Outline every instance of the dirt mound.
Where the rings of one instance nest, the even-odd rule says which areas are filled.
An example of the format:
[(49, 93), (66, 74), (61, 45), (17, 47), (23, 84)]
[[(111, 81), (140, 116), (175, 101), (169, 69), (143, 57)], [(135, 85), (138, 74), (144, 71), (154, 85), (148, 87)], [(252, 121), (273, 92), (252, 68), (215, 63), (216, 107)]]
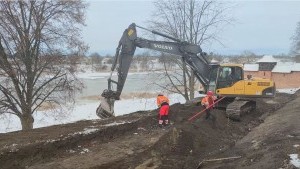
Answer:
[[(162, 129), (157, 126), (157, 111), (138, 112), (123, 116), (104, 120), (82, 121), (71, 124), (54, 126), (45, 128), (35, 129), (29, 132), (16, 132), (4, 134), (0, 134), (0, 164), (1, 168), (28, 168), (32, 169), (43, 168), (110, 168), (114, 169), (131, 168), (141, 169), (148, 168), (164, 168), (168, 169), (181, 168), (197, 168), (199, 162), (204, 159), (232, 155), (237, 155), (228, 151), (235, 148), (243, 138), (257, 126), (264, 122), (266, 118), (273, 114), (275, 110), (280, 109), (287, 102), (298, 97), (296, 95), (278, 94), (276, 98), (272, 99), (257, 99), (257, 109), (243, 116), (241, 122), (234, 122), (226, 119), (224, 110), (215, 110), (211, 113), (215, 116), (215, 120), (205, 120), (202, 116), (190, 123), (188, 120), (194, 113), (201, 111), (202, 108), (198, 106), (190, 106), (178, 104), (171, 106), (170, 117), (172, 124), (168, 127)], [(223, 165), (215, 166), (217, 168)]]

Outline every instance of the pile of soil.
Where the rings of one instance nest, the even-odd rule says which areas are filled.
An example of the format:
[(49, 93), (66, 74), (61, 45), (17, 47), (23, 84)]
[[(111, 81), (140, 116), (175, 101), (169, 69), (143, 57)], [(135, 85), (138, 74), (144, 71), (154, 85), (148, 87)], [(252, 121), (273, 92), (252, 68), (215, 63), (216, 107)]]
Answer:
[[(268, 168), (268, 164), (262, 165), (255, 162), (263, 163), (263, 156), (269, 149), (261, 150), (261, 145), (271, 145), (275, 153), (278, 138), (271, 134), (276, 130), (284, 128), (283, 123), (275, 123), (280, 119), (287, 116), (274, 117), (282, 110), (286, 114), (291, 114), (287, 120), (294, 120), (279, 136), (290, 135), (294, 137), (283, 137), (287, 145), (291, 139), (299, 142), (300, 132), (289, 133), (293, 129), (298, 129), (297, 118), (300, 113), (296, 114), (291, 106), (296, 106), (294, 102), (300, 100), (299, 94), (290, 95), (278, 93), (275, 99), (257, 99), (257, 109), (243, 116), (241, 122), (235, 122), (226, 118), (224, 110), (213, 109), (212, 114), (216, 120), (206, 120), (201, 116), (192, 122), (188, 121), (191, 116), (202, 110), (201, 106), (176, 104), (171, 106), (170, 113), (171, 125), (160, 129), (157, 124), (157, 110), (145, 112), (138, 112), (118, 117), (102, 120), (82, 121), (75, 123), (36, 129), (26, 132), (14, 132), (0, 135), (0, 168), (21, 168), (36, 169), (41, 168), (45, 169), (56, 168), (95, 168), (104, 169), (108, 168), (117, 169), (127, 168), (146, 169), (163, 168), (167, 169), (184, 168), (240, 168), (247, 167)], [(235, 161), (223, 161), (216, 163), (205, 163), (199, 167), (199, 163), (205, 159), (220, 158), (230, 156), (242, 156)], [(276, 168), (288, 166), (288, 155), (275, 157), (268, 155), (269, 159), (276, 160), (279, 164), (272, 165)], [(257, 148), (252, 150), (254, 137), (261, 152), (257, 153)], [(272, 124), (274, 131), (262, 132)], [(284, 110), (288, 102), (289, 108)]]

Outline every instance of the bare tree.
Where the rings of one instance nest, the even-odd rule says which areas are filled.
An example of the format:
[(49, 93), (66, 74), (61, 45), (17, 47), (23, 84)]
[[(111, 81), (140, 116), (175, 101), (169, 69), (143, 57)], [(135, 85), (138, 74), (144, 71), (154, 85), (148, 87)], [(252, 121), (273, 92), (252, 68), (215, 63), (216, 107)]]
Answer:
[(79, 0), (68, 1), (58, 0), (49, 1), (45, 0), (15, 1), (6, 0), (0, 2), (0, 81), (0, 114), (7, 113), (13, 114), (19, 117), (22, 125), (22, 130), (28, 130), (33, 128), (34, 117), (31, 115), (44, 103), (54, 104), (62, 106), (68, 101), (74, 101), (74, 93), (82, 88), (81, 84), (65, 67), (62, 63), (64, 62), (62, 53), (82, 53), (87, 49), (81, 40), (80, 33), (80, 27), (84, 25), (84, 17), (86, 4)]
[(292, 53), (296, 55), (300, 55), (300, 22), (298, 22), (295, 33), (294, 34), (292, 37), (292, 50), (291, 48)]
[[(214, 42), (220, 42), (218, 35), (222, 30), (226, 24), (232, 23), (232, 18), (228, 14), (231, 7), (225, 4), (220, 1), (208, 0), (199, 1), (195, 0), (159, 0), (154, 3), (156, 10), (153, 14), (153, 19), (150, 28), (158, 30), (163, 33), (168, 34), (181, 40), (200, 45), (207, 44)], [(189, 69), (182, 59), (179, 63), (182, 70), (182, 82), (184, 90), (177, 90), (172, 92), (179, 93), (187, 98), (188, 94), (190, 99), (194, 98), (194, 94), (195, 78), (193, 71)]]
[(175, 69), (178, 63), (177, 63), (180, 58), (178, 57), (180, 56), (170, 55), (164, 54), (162, 53), (159, 57), (159, 63), (164, 64), (164, 67), (168, 70), (170, 70)]
[(100, 70), (101, 64), (103, 57), (101, 57), (101, 55), (96, 52), (94, 53), (93, 53), (89, 56), (91, 61), (92, 69), (96, 68), (96, 70)]
[(293, 60), (297, 63), (300, 63), (300, 54), (295, 56), (294, 56)]
[(255, 60), (258, 60), (260, 56), (259, 56), (253, 52), (249, 51), (250, 50), (247, 50), (243, 51), (240, 55), (236, 55), (230, 56), (228, 57), (228, 61), (231, 63), (243, 64), (248, 63), (252, 63), (257, 61)]
[(141, 69), (143, 70), (141, 71), (145, 71), (150, 69), (154, 66), (152, 65), (151, 64), (152, 57), (151, 57), (149, 52), (147, 51), (140, 54), (137, 54), (134, 59), (135, 61), (136, 59), (136, 61)]
[[(187, 69), (186, 64), (181, 60), (179, 56), (162, 54), (160, 58), (160, 59), (163, 64), (164, 69), (164, 73), (158, 76), (158, 83), (154, 82), (155, 84), (161, 88), (170, 92), (173, 92), (181, 94), (186, 100), (189, 100), (188, 87), (187, 89), (186, 74), (184, 74), (188, 72), (183, 71)], [(177, 69), (170, 71), (169, 67), (169, 63), (173, 63), (179, 67), (179, 72), (178, 69)], [(183, 78), (185, 80), (182, 80), (182, 76)]]

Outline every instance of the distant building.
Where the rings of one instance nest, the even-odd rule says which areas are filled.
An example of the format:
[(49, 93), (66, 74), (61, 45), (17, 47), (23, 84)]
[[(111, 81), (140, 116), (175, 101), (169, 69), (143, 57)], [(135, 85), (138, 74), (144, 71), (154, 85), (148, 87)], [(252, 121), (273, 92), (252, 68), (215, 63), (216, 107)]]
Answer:
[(272, 79), (275, 83), (276, 84), (276, 88), (280, 89), (281, 88), (296, 88), (300, 87), (300, 63), (290, 62), (282, 62), (272, 56), (268, 55), (267, 55), (253, 64), (244, 64), (244, 76), (246, 79), (247, 75), (252, 75), (252, 77), (256, 77)]

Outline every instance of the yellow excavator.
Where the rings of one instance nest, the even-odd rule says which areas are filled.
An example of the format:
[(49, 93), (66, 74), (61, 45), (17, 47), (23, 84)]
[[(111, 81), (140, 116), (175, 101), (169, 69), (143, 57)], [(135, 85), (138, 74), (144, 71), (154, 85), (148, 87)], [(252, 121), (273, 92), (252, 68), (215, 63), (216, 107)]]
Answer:
[[(219, 98), (223, 96), (222, 103), (226, 108), (226, 113), (229, 118), (235, 120), (240, 120), (240, 116), (245, 112), (249, 112), (256, 107), (255, 98), (275, 97), (275, 84), (271, 79), (253, 78), (249, 76), (244, 80), (244, 71), (242, 65), (234, 64), (215, 64), (211, 63), (207, 60), (205, 52), (203, 52), (199, 45), (193, 44), (164, 34), (159, 32), (147, 29), (132, 23), (123, 33), (118, 45), (111, 70), (111, 74), (108, 80), (108, 88), (103, 91), (100, 104), (95, 113), (101, 118), (108, 118), (114, 116), (114, 104), (115, 100), (119, 100), (123, 89), (133, 56), (137, 47), (150, 49), (175, 55), (180, 55), (185, 63), (193, 70), (195, 75), (204, 88), (204, 92), (209, 91), (213, 91)], [(170, 40), (171, 41), (157, 41), (141, 38), (137, 36), (137, 28), (143, 29), (157, 35), (161, 36)], [(117, 80), (112, 80), (112, 73), (117, 68), (118, 77)], [(112, 87), (113, 83), (117, 86), (115, 91)]]

